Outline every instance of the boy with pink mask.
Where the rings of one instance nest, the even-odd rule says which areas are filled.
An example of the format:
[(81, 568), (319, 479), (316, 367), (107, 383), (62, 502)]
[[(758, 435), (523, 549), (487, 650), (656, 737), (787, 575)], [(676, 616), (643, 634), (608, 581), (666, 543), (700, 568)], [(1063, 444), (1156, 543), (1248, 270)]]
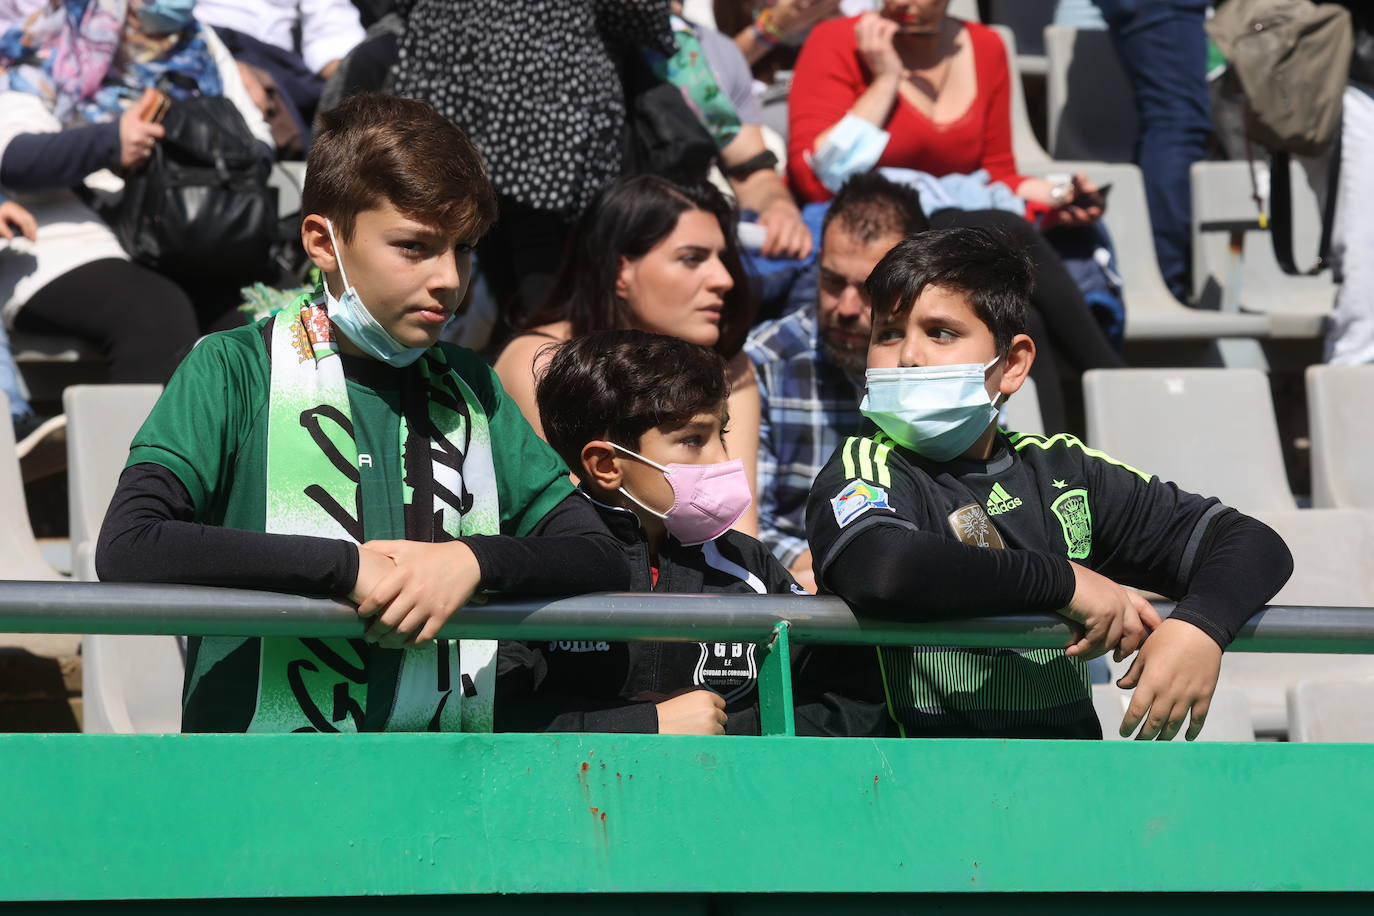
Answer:
[[(729, 528), (753, 502), (742, 461), (728, 457), (724, 443), (728, 389), (723, 359), (712, 350), (680, 339), (636, 330), (592, 332), (560, 345), (537, 384), (536, 395), (546, 438), (580, 480), (580, 486), (632, 557), (633, 592), (805, 594), (760, 541)], [(755, 645), (744, 643), (550, 642), (502, 643), (496, 707), (496, 729), (697, 734), (758, 734)]]

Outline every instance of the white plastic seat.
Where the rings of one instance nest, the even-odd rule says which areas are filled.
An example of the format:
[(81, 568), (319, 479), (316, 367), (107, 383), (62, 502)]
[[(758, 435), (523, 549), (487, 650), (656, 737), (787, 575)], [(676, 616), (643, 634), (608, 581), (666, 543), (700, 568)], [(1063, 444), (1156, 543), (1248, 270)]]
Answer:
[(48, 581), (62, 578), (43, 557), (33, 533), (27, 507), (12, 425), (9, 421), (9, 401), (4, 392), (0, 392), (0, 490), (0, 580), (25, 580)]
[(1291, 741), (1308, 742), (1374, 742), (1374, 679), (1356, 681), (1300, 681), (1289, 690), (1287, 697)]
[[(1316, 276), (1293, 276), (1283, 273), (1274, 255), (1271, 234), (1259, 225), (1256, 205), (1253, 199), (1249, 165), (1244, 162), (1200, 162), (1193, 165), (1191, 173), (1195, 300), (1205, 307), (1267, 314), (1271, 319), (1274, 336), (1288, 338), (1320, 337), (1334, 302), (1335, 288), (1329, 271)], [(1305, 180), (1306, 172), (1295, 162), (1290, 164), (1293, 193), (1293, 240), (1295, 259), (1314, 258), (1320, 238), (1320, 215), (1316, 196)], [(1232, 249), (1233, 233), (1241, 243), (1239, 249)]]
[(1107, 32), (1051, 25), (1043, 31), (1047, 66), (1047, 111), (1049, 152), (1057, 160), (1083, 160), (1124, 163), (1133, 162), (1138, 128), (1133, 91)]
[(1374, 483), (1367, 474), (1374, 448), (1374, 426), (1371, 422), (1370, 400), (1374, 387), (1374, 366), (1342, 366), (1315, 365), (1307, 367), (1306, 378), (1311, 450), (1312, 500), (1315, 507), (1357, 508), (1374, 511)]
[(1123, 297), (1126, 308), (1126, 337), (1127, 341), (1208, 340), (1232, 338), (1267, 338), (1270, 334), (1270, 319), (1266, 315), (1229, 314), (1211, 310), (1189, 308), (1179, 303), (1169, 291), (1160, 272), (1154, 250), (1152, 229), (1140, 170), (1135, 165), (1095, 162), (1043, 162), (1022, 166), (1027, 174), (1075, 173), (1081, 171), (1099, 186), (1112, 185), (1104, 220), (1115, 246), (1124, 286)]
[(1037, 387), (1033, 379), (1027, 377), (1019, 391), (1006, 402), (1002, 418), (1005, 428), (1018, 432), (1037, 434), (1046, 434), (1039, 403)]
[[(1050, 162), (1050, 157), (1037, 138), (1029, 117), (1022, 81), (1013, 73), (1010, 80), (1013, 154), (1018, 165), (1022, 170), (1031, 165), (1044, 164)], [(1004, 25), (991, 26), (1003, 41), (1008, 59), (1012, 61), (1018, 60), (1017, 40), (1012, 29)]]
[[(1196, 741), (1208, 741), (1251, 742), (1255, 740), (1255, 730), (1251, 720), (1249, 701), (1244, 691), (1220, 686), (1213, 695), (1204, 727)], [(1104, 740), (1134, 740), (1120, 736), (1119, 728), (1132, 696), (1132, 692), (1120, 689), (1113, 684), (1097, 684), (1092, 686), (1093, 704), (1101, 723)], [(1182, 740), (1188, 726), (1187, 721), (1174, 740)]]
[(1183, 489), (1218, 497), (1227, 504), (1247, 513), (1295, 510), (1295, 501), (1289, 491), (1268, 381), (1264, 374), (1254, 369), (1121, 369), (1088, 371), (1084, 377), (1086, 418), (1090, 444), (1133, 466), (1177, 483)]
[[(64, 407), (68, 416), (69, 508), (74, 577), (95, 581), (94, 554), (100, 527), (128, 455), (128, 446), (159, 397), (162, 386), (150, 385), (71, 386), (64, 394)], [(85, 732), (174, 733), (180, 730), (180, 701), (185, 656), (178, 637), (89, 635), (82, 637), (84, 722)]]

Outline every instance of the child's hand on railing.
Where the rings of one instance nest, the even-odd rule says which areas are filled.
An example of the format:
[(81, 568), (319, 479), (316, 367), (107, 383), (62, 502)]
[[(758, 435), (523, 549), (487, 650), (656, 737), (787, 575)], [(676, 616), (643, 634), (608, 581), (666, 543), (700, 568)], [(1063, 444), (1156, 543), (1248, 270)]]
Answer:
[[(480, 584), (481, 572), (475, 553), (463, 542), (434, 543), (400, 540), (368, 541), (360, 550), (360, 561), (369, 552), (380, 553), (394, 562), (394, 568), (371, 587), (357, 604), (360, 617), (376, 616), (363, 637), (388, 649), (419, 646), (431, 641), (455, 612), (467, 602)], [(359, 583), (364, 580), (360, 567)]]
[(1119, 662), (1138, 650), (1147, 636), (1161, 623), (1159, 615), (1144, 597), (1085, 567), (1071, 562), (1075, 578), (1075, 591), (1068, 607), (1058, 612), (1077, 625), (1075, 637), (1066, 648), (1066, 654), (1088, 660), (1112, 651)]
[(1202, 729), (1220, 671), (1222, 651), (1218, 644), (1202, 630), (1182, 620), (1169, 619), (1163, 622), (1145, 643), (1129, 670), (1116, 684), (1123, 689), (1135, 689), (1120, 727), (1121, 736), (1129, 736), (1143, 718), (1145, 722), (1137, 739), (1173, 740), (1191, 711), (1191, 720), (1185, 737), (1193, 741)]
[(718, 693), (705, 689), (696, 689), (656, 704), (660, 734), (723, 735), (727, 719), (724, 700)]

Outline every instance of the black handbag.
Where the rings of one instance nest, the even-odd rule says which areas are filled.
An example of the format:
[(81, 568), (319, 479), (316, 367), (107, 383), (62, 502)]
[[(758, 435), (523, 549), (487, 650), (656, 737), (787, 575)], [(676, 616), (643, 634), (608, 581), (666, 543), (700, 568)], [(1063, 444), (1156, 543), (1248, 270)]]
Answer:
[(246, 283), (272, 275), (271, 249), (278, 236), (277, 191), (267, 184), (270, 165), (233, 102), (217, 95), (180, 100), (171, 104), (163, 123), (166, 134), (143, 169), (128, 177), (122, 196), (105, 217), (130, 257), (170, 277), (201, 282)]
[(705, 181), (717, 154), (717, 147), (709, 132), (703, 127), (677, 87), (658, 77), (643, 58), (643, 49), (624, 45), (621, 50), (619, 67), (626, 103), (623, 174), (653, 174), (688, 183)]

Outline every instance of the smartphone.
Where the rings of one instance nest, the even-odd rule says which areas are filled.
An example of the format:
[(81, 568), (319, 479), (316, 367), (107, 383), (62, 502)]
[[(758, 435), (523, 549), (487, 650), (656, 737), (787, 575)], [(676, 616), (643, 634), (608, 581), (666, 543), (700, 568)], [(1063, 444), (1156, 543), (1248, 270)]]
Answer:
[(1069, 205), (1083, 208), (1094, 206), (1105, 207), (1107, 197), (1112, 187), (1112, 183), (1107, 183), (1093, 192), (1084, 192), (1077, 195), (1070, 201)]
[(165, 116), (170, 105), (170, 98), (160, 91), (150, 87), (146, 89), (143, 95), (137, 103), (138, 116), (142, 120), (154, 123), (161, 123)]

